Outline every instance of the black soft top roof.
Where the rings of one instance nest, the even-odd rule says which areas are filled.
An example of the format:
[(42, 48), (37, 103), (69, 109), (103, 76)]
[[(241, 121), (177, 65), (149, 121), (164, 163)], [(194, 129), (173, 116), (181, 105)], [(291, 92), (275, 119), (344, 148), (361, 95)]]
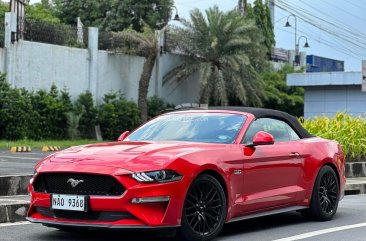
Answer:
[(291, 126), (297, 133), (300, 137), (301, 138), (307, 138), (314, 137), (308, 133), (308, 131), (303, 128), (296, 117), (284, 112), (276, 110), (262, 108), (244, 107), (238, 107), (234, 106), (232, 107), (228, 106), (226, 107), (209, 107), (210, 110), (229, 110), (243, 112), (250, 113), (254, 115), (256, 119), (263, 118), (271, 118), (281, 120), (285, 122)]

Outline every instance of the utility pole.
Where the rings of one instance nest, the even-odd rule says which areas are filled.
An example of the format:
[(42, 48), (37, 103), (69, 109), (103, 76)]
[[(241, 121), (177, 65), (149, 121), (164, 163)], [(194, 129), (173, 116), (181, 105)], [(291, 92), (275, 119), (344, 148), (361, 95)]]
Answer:
[(238, 0), (238, 10), (239, 14), (243, 16), (244, 15), (244, 11), (243, 0)]
[(240, 15), (244, 16), (246, 14), (247, 6), (247, 0), (238, 0), (238, 11)]

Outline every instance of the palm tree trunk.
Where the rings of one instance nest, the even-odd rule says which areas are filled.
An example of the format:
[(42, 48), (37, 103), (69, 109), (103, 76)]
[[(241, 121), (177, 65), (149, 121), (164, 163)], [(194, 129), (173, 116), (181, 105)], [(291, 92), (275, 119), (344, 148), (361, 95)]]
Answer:
[(152, 52), (149, 56), (145, 58), (145, 60), (142, 73), (139, 81), (138, 100), (138, 106), (140, 110), (140, 115), (142, 123), (146, 122), (148, 118), (147, 105), (147, 98), (150, 79), (151, 78), (157, 55), (156, 51)]

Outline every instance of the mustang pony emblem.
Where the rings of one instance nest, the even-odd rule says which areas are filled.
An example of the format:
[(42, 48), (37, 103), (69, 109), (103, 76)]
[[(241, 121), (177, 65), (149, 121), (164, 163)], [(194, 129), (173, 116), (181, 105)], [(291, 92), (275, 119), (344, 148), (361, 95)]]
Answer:
[(84, 180), (76, 180), (72, 178), (71, 178), (69, 179), (68, 179), (67, 183), (70, 183), (73, 188), (75, 187), (80, 183), (84, 182)]

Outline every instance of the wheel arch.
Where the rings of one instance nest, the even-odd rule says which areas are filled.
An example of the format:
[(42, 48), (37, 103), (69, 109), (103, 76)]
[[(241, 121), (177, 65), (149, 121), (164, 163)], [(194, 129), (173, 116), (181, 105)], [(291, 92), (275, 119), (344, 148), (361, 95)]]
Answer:
[(228, 207), (229, 205), (229, 195), (227, 185), (224, 178), (223, 177), (220, 173), (216, 171), (211, 169), (207, 169), (198, 174), (197, 177), (200, 175), (204, 174), (212, 176), (219, 182), (222, 187), (224, 191)]
[(309, 193), (309, 202), (311, 201), (312, 195), (314, 188), (317, 176), (318, 176), (320, 171), (324, 166), (328, 166), (333, 169), (336, 174), (337, 179), (339, 184), (339, 189), (341, 189), (340, 180), (340, 178), (338, 170), (335, 164), (334, 164), (332, 159), (324, 159), (321, 165), (319, 165), (319, 167), (316, 172), (316, 175), (314, 175), (311, 187), (311, 191)]
[(339, 186), (339, 190), (341, 187), (340, 182), (340, 178), (338, 169), (337, 169), (336, 165), (329, 161), (324, 164), (322, 166), (319, 170), (318, 173), (322, 167), (327, 166), (331, 167), (334, 171), (337, 177), (338, 182)]

